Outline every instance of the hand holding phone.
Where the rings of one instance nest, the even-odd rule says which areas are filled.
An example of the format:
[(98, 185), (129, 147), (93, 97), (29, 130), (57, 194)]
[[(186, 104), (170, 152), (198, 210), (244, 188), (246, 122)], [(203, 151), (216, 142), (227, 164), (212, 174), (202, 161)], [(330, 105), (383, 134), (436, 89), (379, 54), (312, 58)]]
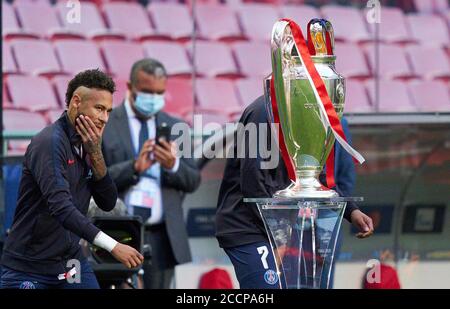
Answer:
[(166, 123), (162, 123), (157, 129), (156, 138), (156, 145), (154, 153), (154, 157), (157, 162), (161, 164), (164, 168), (168, 169), (172, 169), (176, 161), (176, 151), (174, 148), (173, 142), (171, 142), (170, 137), (171, 136), (169, 127)]
[(162, 138), (166, 141), (169, 142), (170, 142), (170, 129), (167, 123), (163, 122), (158, 126), (156, 134), (156, 142), (159, 146), (160, 144), (159, 139)]

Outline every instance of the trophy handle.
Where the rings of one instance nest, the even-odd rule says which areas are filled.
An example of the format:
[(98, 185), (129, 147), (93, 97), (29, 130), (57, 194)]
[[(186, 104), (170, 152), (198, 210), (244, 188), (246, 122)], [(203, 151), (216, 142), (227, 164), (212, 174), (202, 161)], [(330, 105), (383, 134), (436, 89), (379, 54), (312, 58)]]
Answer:
[(270, 73), (263, 81), (264, 93), (266, 110), (268, 118), (269, 123), (274, 123), (275, 121), (274, 117), (273, 112), (271, 101), (270, 88), (271, 78), (272, 78)]

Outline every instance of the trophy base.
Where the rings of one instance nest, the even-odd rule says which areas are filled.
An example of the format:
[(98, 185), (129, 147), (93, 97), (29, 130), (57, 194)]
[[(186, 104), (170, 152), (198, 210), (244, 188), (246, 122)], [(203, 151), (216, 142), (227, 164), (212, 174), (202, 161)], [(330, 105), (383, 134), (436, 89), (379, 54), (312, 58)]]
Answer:
[(273, 197), (276, 198), (330, 198), (339, 196), (337, 192), (333, 190), (329, 189), (325, 187), (314, 177), (303, 178), (297, 179), (296, 183), (292, 183), (288, 188), (276, 192)]
[(277, 281), (278, 287), (282, 289), (326, 289), (331, 288), (331, 276), (333, 272), (337, 244), (342, 220), (347, 201), (332, 202), (326, 199), (311, 199), (307, 201), (300, 201), (296, 198), (279, 200), (275, 198), (249, 199), (256, 204), (263, 220), (272, 251), (276, 262), (276, 271), (279, 277)]

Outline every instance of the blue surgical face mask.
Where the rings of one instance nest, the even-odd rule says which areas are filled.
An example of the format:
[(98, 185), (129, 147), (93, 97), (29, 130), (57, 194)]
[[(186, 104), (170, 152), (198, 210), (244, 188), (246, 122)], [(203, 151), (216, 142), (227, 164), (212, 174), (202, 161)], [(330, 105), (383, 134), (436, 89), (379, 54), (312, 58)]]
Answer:
[(136, 94), (134, 106), (139, 113), (146, 117), (150, 117), (158, 112), (163, 108), (165, 104), (164, 95), (162, 94), (152, 94), (137, 92)]

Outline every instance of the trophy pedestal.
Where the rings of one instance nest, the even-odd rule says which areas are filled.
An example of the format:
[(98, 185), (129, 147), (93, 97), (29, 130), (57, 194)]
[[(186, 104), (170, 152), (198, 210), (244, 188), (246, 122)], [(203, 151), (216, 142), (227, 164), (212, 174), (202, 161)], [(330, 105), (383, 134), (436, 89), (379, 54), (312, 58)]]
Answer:
[(280, 289), (300, 289), (304, 288), (313, 289), (326, 289), (330, 287), (330, 278), (334, 264), (335, 251), (342, 219), (347, 202), (352, 201), (363, 201), (361, 197), (333, 197), (329, 198), (245, 198), (243, 202), (251, 202), (256, 203), (264, 223), (275, 259), (277, 266), (277, 272), (280, 278)]
[(292, 198), (296, 199), (301, 198), (315, 198), (320, 199), (327, 198), (340, 197), (336, 191), (327, 188), (322, 185), (316, 177), (312, 176), (313, 177), (297, 177), (296, 182), (294, 182), (287, 188), (283, 190), (278, 191), (274, 194), (274, 198), (288, 199)]

